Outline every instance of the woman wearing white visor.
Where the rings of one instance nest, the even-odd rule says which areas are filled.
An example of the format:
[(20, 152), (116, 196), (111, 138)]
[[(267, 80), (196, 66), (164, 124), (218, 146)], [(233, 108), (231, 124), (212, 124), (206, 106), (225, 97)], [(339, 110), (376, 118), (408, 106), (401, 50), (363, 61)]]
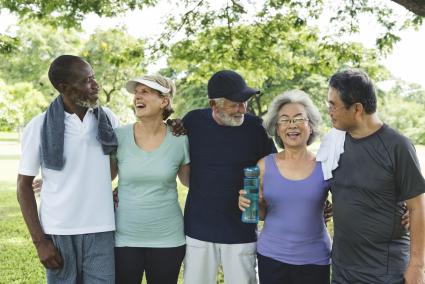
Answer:
[(113, 178), (119, 172), (118, 194), (119, 204), (116, 210), (115, 253), (116, 283), (140, 283), (145, 272), (148, 283), (177, 283), (178, 276), (185, 253), (185, 238), (183, 228), (183, 217), (178, 201), (176, 175), (186, 187), (189, 182), (189, 153), (187, 136), (173, 136), (170, 130), (164, 122), (172, 112), (171, 102), (176, 90), (173, 82), (169, 79), (159, 75), (140, 77), (127, 82), (126, 89), (134, 95), (133, 104), (137, 122), (115, 129), (119, 144), (117, 152), (111, 159), (111, 166)]

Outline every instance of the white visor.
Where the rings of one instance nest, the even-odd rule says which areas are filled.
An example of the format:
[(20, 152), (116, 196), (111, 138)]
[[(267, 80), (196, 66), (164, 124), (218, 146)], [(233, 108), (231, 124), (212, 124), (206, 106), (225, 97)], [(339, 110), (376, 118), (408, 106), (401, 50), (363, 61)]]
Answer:
[(170, 89), (162, 86), (156, 82), (154, 81), (147, 80), (142, 77), (141, 78), (137, 78), (130, 80), (126, 83), (126, 87), (127, 91), (133, 94), (134, 94), (136, 86), (140, 83), (158, 91), (162, 94), (166, 95), (170, 93)]

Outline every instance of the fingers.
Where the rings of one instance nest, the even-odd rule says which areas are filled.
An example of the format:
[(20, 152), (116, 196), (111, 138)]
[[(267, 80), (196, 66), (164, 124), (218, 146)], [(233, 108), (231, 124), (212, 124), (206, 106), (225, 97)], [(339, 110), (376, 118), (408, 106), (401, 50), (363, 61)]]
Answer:
[(116, 187), (113, 191), (113, 198), (114, 208), (115, 210), (118, 206), (119, 201), (118, 192), (118, 187)]
[(38, 245), (35, 247), (37, 248), (37, 252), (41, 263), (47, 268), (52, 269), (58, 269), (63, 267), (63, 260), (59, 252), (56, 248), (53, 243), (50, 239), (46, 239), (36, 244)]
[(250, 206), (250, 202), (251, 202), (249, 199), (245, 198), (246, 191), (244, 190), (240, 190), (239, 193), (240, 194), (238, 200), (238, 206), (241, 211), (245, 211), (246, 208)]
[(32, 188), (35, 193), (40, 192), (42, 187), (43, 181), (42, 183), (42, 179), (34, 179), (32, 183)]
[(62, 258), (58, 252), (56, 254), (47, 260), (43, 264), (46, 268), (53, 269), (59, 269), (63, 267), (63, 262)]

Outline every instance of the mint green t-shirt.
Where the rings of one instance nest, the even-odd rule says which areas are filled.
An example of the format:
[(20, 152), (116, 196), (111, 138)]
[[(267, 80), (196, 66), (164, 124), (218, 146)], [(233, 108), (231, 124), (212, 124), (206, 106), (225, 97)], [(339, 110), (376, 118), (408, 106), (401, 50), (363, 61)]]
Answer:
[(175, 247), (184, 245), (185, 241), (182, 212), (178, 202), (176, 178), (180, 166), (190, 163), (187, 136), (174, 137), (168, 128), (166, 135), (161, 145), (153, 151), (146, 152), (135, 144), (133, 127), (134, 123), (114, 129), (118, 139), (118, 146), (116, 158), (118, 162), (119, 190), (119, 203), (115, 213), (116, 220), (115, 247), (127, 246), (134, 247)]

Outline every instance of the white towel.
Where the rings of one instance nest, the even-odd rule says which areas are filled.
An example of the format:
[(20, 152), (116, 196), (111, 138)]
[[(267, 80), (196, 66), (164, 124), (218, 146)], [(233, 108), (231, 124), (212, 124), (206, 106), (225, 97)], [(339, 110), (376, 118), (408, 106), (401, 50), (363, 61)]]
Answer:
[(346, 132), (332, 128), (329, 133), (328, 133), (322, 138), (320, 147), (317, 153), (316, 160), (322, 162), (322, 169), (325, 181), (332, 178), (332, 171), (338, 167), (338, 163), (340, 155), (344, 152), (344, 148), (345, 136)]

